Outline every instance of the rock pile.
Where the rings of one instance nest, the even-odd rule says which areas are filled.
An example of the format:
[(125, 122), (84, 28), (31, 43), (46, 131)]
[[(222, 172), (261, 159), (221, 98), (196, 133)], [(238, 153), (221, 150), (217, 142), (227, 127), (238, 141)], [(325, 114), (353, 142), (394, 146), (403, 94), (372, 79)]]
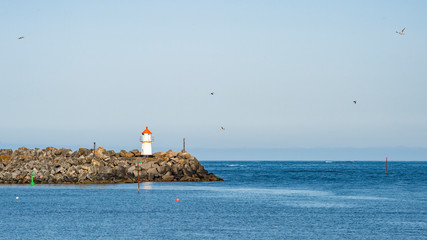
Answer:
[(87, 184), (94, 183), (128, 183), (137, 182), (138, 175), (141, 181), (222, 181), (222, 179), (218, 178), (212, 173), (208, 173), (195, 157), (186, 152), (179, 152), (170, 150), (166, 152), (160, 152), (154, 153), (152, 158), (140, 157), (140, 152), (136, 149), (128, 152), (123, 150), (117, 153), (112, 150), (108, 151), (101, 147), (97, 148), (94, 155), (93, 149), (80, 148), (77, 152), (64, 148), (58, 149), (51, 147), (44, 149), (30, 149), (22, 147), (15, 151), (11, 149), (0, 149), (0, 184), (30, 183), (31, 179), (31, 172), (33, 172), (34, 182), (50, 184), (65, 183)]

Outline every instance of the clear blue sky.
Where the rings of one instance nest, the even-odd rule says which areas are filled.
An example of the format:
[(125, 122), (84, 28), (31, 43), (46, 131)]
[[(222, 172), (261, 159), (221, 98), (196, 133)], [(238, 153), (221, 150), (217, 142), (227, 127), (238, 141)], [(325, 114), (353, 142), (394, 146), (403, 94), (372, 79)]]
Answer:
[[(155, 139), (153, 151), (163, 151), (170, 148), (180, 150), (182, 138), (186, 136), (188, 147), (207, 159), (228, 159), (230, 152), (218, 153), (223, 149), (249, 149), (262, 157), (267, 149), (311, 149), (314, 155), (328, 158), (328, 154), (316, 154), (316, 149), (422, 149), (415, 159), (427, 159), (427, 1), (230, 1), (0, 1), (0, 79), (1, 83), (0, 148), (24, 146), (33, 147), (90, 147), (94, 141), (108, 149), (139, 149), (139, 135), (148, 125)], [(281, 154), (265, 156), (272, 159), (287, 158)], [(406, 27), (404, 36), (394, 33)], [(344, 153), (339, 157), (351, 159), (351, 150), (348, 156)]]

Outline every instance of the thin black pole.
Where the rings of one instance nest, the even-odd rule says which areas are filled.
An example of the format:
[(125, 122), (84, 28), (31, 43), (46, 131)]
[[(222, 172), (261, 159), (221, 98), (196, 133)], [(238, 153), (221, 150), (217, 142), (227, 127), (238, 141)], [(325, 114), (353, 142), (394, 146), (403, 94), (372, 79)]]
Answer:
[(183, 151), (186, 152), (185, 147), (185, 138), (183, 138)]
[(94, 158), (96, 157), (95, 152), (96, 146), (96, 142), (94, 142), (94, 154), (93, 152), (94, 156), (93, 154)]

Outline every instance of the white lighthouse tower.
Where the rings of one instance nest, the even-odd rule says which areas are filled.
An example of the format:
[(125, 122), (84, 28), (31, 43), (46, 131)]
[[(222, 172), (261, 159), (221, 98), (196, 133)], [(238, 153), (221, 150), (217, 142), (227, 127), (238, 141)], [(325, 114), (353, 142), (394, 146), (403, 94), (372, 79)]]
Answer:
[(148, 157), (152, 156), (152, 144), (151, 146), (152, 141), (151, 134), (152, 134), (148, 129), (148, 127), (146, 127), (146, 128), (142, 133), (142, 138), (141, 136), (140, 142), (142, 143), (141, 150), (141, 155), (144, 157)]

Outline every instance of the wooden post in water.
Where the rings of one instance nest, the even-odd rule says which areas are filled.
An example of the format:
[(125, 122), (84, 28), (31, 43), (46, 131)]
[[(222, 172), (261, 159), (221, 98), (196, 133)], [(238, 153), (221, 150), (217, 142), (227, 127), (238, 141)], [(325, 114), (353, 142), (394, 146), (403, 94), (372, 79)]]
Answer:
[(386, 175), (387, 173), (387, 160), (388, 160), (386, 156)]
[(139, 162), (138, 165), (138, 175), (137, 179), (138, 183), (138, 193), (140, 193), (140, 182), (139, 178), (140, 172), (140, 164), (142, 164), (142, 162)]

